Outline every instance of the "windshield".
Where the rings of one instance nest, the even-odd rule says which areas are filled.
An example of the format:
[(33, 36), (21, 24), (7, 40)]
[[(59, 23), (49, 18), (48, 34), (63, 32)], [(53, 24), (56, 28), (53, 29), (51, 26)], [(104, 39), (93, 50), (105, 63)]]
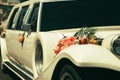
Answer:
[(41, 26), (40, 24), (41, 28), (41, 31), (58, 30), (62, 29), (66, 29), (77, 28), (85, 26), (90, 27), (90, 26), (95, 27), (93, 26), (112, 25), (119, 25), (120, 23), (120, 19), (119, 21), (120, 17), (120, 9), (116, 7), (118, 6), (115, 3), (114, 6), (112, 1), (106, 2), (102, 0), (98, 0), (95, 2), (94, 0), (91, 2), (92, 1), (85, 2), (87, 1), (72, 1), (56, 2), (44, 3), (43, 6), (42, 11)]

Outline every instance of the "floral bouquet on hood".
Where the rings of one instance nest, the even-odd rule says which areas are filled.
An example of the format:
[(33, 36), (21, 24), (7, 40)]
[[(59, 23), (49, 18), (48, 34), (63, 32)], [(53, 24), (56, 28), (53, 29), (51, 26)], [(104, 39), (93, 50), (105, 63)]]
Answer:
[(63, 50), (65, 48), (69, 47), (69, 46), (77, 44), (81, 45), (86, 44), (98, 44), (97, 37), (95, 35), (96, 29), (94, 28), (83, 28), (81, 29), (72, 36), (68, 37), (69, 36), (65, 36), (61, 39), (59, 41), (57, 45), (54, 50), (57, 55), (61, 50)]

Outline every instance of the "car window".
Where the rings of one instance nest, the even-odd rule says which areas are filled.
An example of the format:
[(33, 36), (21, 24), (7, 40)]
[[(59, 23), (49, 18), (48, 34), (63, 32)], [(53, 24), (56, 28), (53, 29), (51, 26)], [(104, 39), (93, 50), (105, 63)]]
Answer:
[(80, 16), (81, 12), (79, 9), (80, 9), (80, 7), (78, 3), (74, 1), (69, 1), (64, 2), (57, 2), (45, 3), (43, 4), (42, 13), (41, 28), (40, 30), (42, 31), (46, 31), (53, 30), (63, 29), (68, 28), (66, 29), (71, 28), (80, 27), (81, 21), (80, 23), (80, 19), (83, 17)]
[(31, 29), (34, 33), (36, 31), (37, 27), (37, 25), (38, 13), (39, 4), (35, 4), (33, 9), (32, 12), (31, 16), (28, 22), (30, 25), (31, 23)]
[(57, 2), (43, 3), (41, 19), (40, 26), (40, 31), (48, 31), (52, 30), (67, 29), (74, 28), (87, 27), (103, 26), (110, 25), (116, 25), (120, 24), (120, 10), (119, 10), (120, 8), (118, 4), (113, 4), (113, 1), (115, 0), (110, 1), (100, 0), (93, 0), (91, 1), (81, 0), (77, 1), (79, 0), (75, 1), (66, 1)]
[(23, 20), (25, 16), (25, 14), (28, 8), (28, 6), (24, 6), (26, 7), (22, 7), (22, 9), (18, 19), (17, 20), (17, 25), (15, 27), (16, 30), (21, 30), (21, 26), (23, 22)]
[(19, 8), (16, 8), (13, 12), (13, 14), (12, 14), (8, 24), (8, 29), (12, 29), (12, 27), (14, 23), (15, 15), (17, 15), (17, 12)]

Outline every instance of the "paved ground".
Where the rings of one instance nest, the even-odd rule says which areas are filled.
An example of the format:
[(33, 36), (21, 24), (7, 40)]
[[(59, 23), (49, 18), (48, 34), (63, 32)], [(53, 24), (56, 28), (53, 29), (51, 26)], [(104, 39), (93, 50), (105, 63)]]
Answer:
[(16, 79), (12, 79), (15, 77), (10, 75), (12, 74), (13, 76), (13, 73), (9, 71), (6, 73), (2, 73), (4, 72), (0, 71), (0, 80), (14, 80)]
[[(7, 69), (6, 72), (1, 71), (1, 67), (0, 67), (0, 80), (21, 80), (14, 74), (10, 70)], [(1, 56), (0, 56), (0, 63), (1, 63)], [(1, 66), (1, 65), (0, 66)]]

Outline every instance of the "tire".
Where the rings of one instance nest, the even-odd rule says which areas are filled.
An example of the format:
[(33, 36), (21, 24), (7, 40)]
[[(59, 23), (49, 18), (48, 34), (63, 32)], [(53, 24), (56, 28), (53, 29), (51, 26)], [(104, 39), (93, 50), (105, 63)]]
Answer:
[(67, 65), (63, 66), (63, 67), (58, 78), (58, 80), (82, 80), (76, 71), (73, 67), (69, 65)]

